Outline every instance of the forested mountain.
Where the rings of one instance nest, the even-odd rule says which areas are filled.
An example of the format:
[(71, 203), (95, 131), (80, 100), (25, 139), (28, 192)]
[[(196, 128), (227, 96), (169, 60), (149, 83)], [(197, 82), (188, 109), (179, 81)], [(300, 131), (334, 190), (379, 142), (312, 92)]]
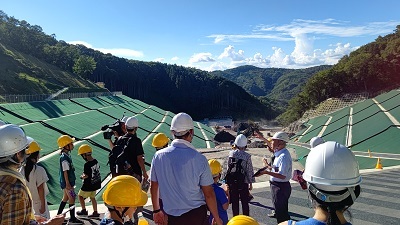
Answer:
[(253, 66), (246, 65), (235, 68), (222, 71), (218, 71), (210, 72), (214, 75), (224, 77), (236, 83), (245, 89), (245, 90), (254, 95), (260, 97), (266, 96), (275, 99), (286, 99), (288, 100), (300, 92), (300, 88), (304, 85), (309, 78), (317, 72), (330, 68), (331, 66), (327, 65), (319, 66), (303, 69), (266, 68), (260, 68)]
[(89, 88), (94, 88), (86, 79), (96, 82), (100, 81), (105, 83), (106, 87), (111, 91), (121, 91), (128, 96), (176, 113), (180, 111), (184, 111), (190, 114), (196, 119), (215, 116), (228, 115), (238, 118), (273, 118), (277, 115), (269, 106), (267, 102), (262, 103), (233, 82), (197, 69), (167, 64), (129, 60), (102, 53), (81, 45), (71, 45), (63, 41), (58, 41), (55, 34), (49, 35), (45, 34), (40, 26), (30, 25), (27, 21), (15, 19), (0, 11), (0, 94), (22, 94), (52, 93), (66, 86)]
[(296, 96), (307, 81), (311, 76), (320, 71), (331, 68), (329, 65), (324, 65), (303, 69), (266, 68), (260, 68), (253, 66), (242, 66), (235, 68), (222, 71), (213, 71), (211, 74), (229, 79), (244, 88), (248, 92), (259, 97), (260, 100), (266, 104), (271, 105), (275, 112), (282, 113), (286, 110), (289, 100)]
[(318, 73), (309, 79), (301, 92), (289, 102), (289, 107), (286, 112), (279, 117), (280, 121), (287, 124), (299, 119), (306, 110), (311, 109), (326, 99), (333, 97), (339, 97), (345, 93), (354, 93), (367, 92), (373, 95), (383, 90), (388, 90), (396, 88), (400, 86), (400, 25), (398, 25), (392, 34), (377, 37), (375, 41), (365, 45), (353, 52), (348, 56), (344, 56), (339, 62), (330, 69)]

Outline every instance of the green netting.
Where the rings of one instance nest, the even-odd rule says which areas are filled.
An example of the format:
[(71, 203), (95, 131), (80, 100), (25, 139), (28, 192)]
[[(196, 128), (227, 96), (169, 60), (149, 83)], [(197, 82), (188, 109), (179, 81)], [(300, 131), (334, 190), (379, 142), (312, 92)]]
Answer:
[(60, 136), (61, 134), (37, 122), (37, 123), (26, 124), (21, 126), (24, 130), (27, 135), (28, 136), (32, 137), (40, 146), (42, 150), (41, 149), (40, 155), (44, 156), (58, 150), (57, 140)]
[(133, 112), (128, 111), (120, 105), (112, 105), (110, 106), (104, 107), (97, 109), (100, 111), (115, 117), (116, 118), (121, 120), (124, 115), (127, 116), (134, 116), (135, 114), (131, 113)]
[(372, 108), (376, 107), (376, 104), (370, 99), (364, 101), (359, 103), (352, 106), (350, 107), (353, 108), (353, 114), (352, 112), (353, 117), (358, 117), (357, 114), (362, 112), (365, 111), (371, 111)]
[[(304, 128), (302, 129), (296, 133), (296, 134), (291, 137), (290, 136), (290, 140), (294, 140), (298, 141), (298, 140), (307, 129), (308, 128)], [(306, 126), (305, 123), (304, 125)]]
[(176, 115), (173, 113), (168, 111), (166, 114), (164, 121), (166, 123), (169, 125), (171, 124), (172, 118)]
[(347, 128), (348, 122), (349, 113), (350, 109), (349, 108), (345, 108), (335, 113), (331, 114), (333, 116), (330, 123), (329, 124), (323, 134), (322, 137), (325, 141), (335, 141), (345, 145), (346, 143)]
[(97, 98), (76, 98), (72, 100), (76, 102), (77, 102), (83, 105), (88, 108), (92, 109), (96, 109), (111, 105), (110, 103), (103, 101)]
[(379, 98), (378, 100), (379, 95), (376, 99), (381, 105), (384, 109), (388, 111), (397, 121), (400, 121), (400, 91), (396, 90), (397, 91), (393, 91), (387, 94), (387, 98), (385, 99)]
[(75, 137), (83, 138), (92, 134), (100, 130), (101, 127), (106, 124), (111, 124), (115, 122), (115, 119), (103, 114), (93, 110), (92, 111), (88, 111), (78, 114), (76, 114), (60, 118), (52, 119), (45, 122), (50, 125), (51, 125), (60, 129)]
[[(18, 125), (27, 124), (28, 122), (24, 120), (14, 116), (14, 115), (8, 113), (8, 112), (1, 109), (0, 110), (0, 120), (4, 121), (4, 122)], [(4, 104), (0, 105), (3, 107), (6, 105)]]
[(137, 114), (146, 109), (146, 108), (134, 103), (132, 100), (131, 102), (127, 102), (119, 104), (121, 105), (121, 107), (125, 108), (130, 111), (136, 114)]
[[(369, 148), (372, 153), (374, 152), (385, 153), (390, 153), (399, 154), (399, 142), (398, 142), (400, 135), (400, 129), (396, 127), (390, 127), (390, 128), (383, 132), (375, 135), (372, 134), (374, 133), (368, 133), (364, 138), (363, 142), (359, 143), (353, 140), (352, 144), (353, 144), (352, 150), (358, 151), (362, 151), (367, 152)], [(368, 137), (371, 136), (370, 138)]]
[[(359, 164), (360, 169), (374, 169), (376, 166), (377, 162), (377, 158), (361, 157), (356, 156), (357, 160)], [(388, 159), (381, 158), (381, 163), (383, 167), (396, 166), (400, 164), (400, 160), (396, 160)]]
[(153, 106), (151, 106), (148, 108), (154, 111), (159, 113), (160, 114), (164, 115), (165, 113), (165, 111), (157, 107), (152, 105)]
[(135, 99), (134, 98), (133, 103), (138, 105), (144, 108), (149, 108), (147, 107), (151, 106), (139, 100)]
[(388, 111), (399, 123), (400, 121), (400, 105), (397, 106), (393, 108), (389, 111)]
[(120, 96), (99, 96), (96, 98), (100, 98), (98, 99), (108, 102), (112, 104), (119, 104), (124, 103), (128, 101), (133, 101), (133, 99), (129, 98), (126, 99), (126, 100)]
[(356, 114), (353, 113), (352, 121), (353, 125), (358, 123), (359, 122), (364, 120), (368, 117), (371, 117), (378, 113), (382, 113), (381, 109), (375, 104), (373, 105), (372, 105), (367, 108), (365, 108), (365, 110), (358, 111), (358, 113)]
[[(71, 99), (90, 108), (99, 110), (89, 110), (69, 100), (56, 100), (47, 102), (3, 104), (8, 109), (18, 113), (25, 117), (29, 117), (30, 120), (42, 120), (50, 126), (48, 127), (39, 122), (29, 123), (14, 116), (8, 113), (3, 110), (0, 118), (6, 122), (22, 125), (28, 136), (33, 137), (40, 145), (43, 150), (41, 152), (41, 163), (45, 168), (50, 179), (48, 185), (51, 193), (48, 197), (48, 201), (52, 204), (58, 204), (62, 196), (62, 192), (59, 186), (59, 151), (57, 145), (57, 140), (61, 133), (59, 132), (65, 132), (79, 138), (90, 138), (90, 141), (84, 141), (76, 143), (75, 149), (72, 153), (76, 176), (79, 177), (83, 170), (84, 161), (81, 157), (77, 156), (77, 148), (82, 144), (87, 142), (93, 148), (95, 158), (100, 162), (102, 178), (104, 179), (109, 172), (109, 166), (106, 165), (108, 160), (108, 152), (109, 146), (108, 141), (103, 139), (103, 132), (99, 131), (103, 125), (115, 123), (115, 119), (111, 117), (121, 118), (123, 113), (127, 116), (132, 116), (138, 113), (144, 113), (136, 115), (139, 121), (140, 126), (137, 132), (138, 137), (142, 140), (145, 153), (145, 161), (150, 163), (155, 151), (151, 144), (153, 136), (158, 132), (162, 132), (171, 138), (170, 129), (170, 125), (172, 118), (175, 114), (130, 98), (125, 96), (108, 96), (104, 97), (81, 99)], [(200, 137), (194, 137), (192, 144), (197, 148), (206, 148), (206, 142), (199, 128), (196, 125), (195, 132)], [(204, 125), (200, 125), (208, 137), (213, 136), (213, 131), (208, 127)], [(81, 181), (77, 179), (77, 191), (81, 185)], [(101, 201), (101, 192), (95, 197)], [(102, 147), (96, 146), (91, 142), (96, 143)], [(164, 119), (163, 123), (160, 122)]]
[(312, 126), (304, 136), (299, 137), (298, 141), (305, 143), (309, 142), (310, 139), (318, 135), (324, 127), (325, 123), (327, 122), (329, 118), (324, 116), (320, 116), (312, 119), (307, 123), (311, 125), (313, 125)]
[(352, 131), (352, 142), (350, 143), (356, 143), (361, 141), (369, 137), (370, 136), (378, 133), (389, 127), (389, 126), (393, 124), (383, 112), (376, 114), (372, 117), (367, 118), (366, 117), (370, 115), (370, 112), (367, 111), (359, 113), (359, 118), (365, 118), (367, 119), (365, 119), (355, 124), (353, 122)]
[[(135, 116), (138, 120), (139, 122), (139, 128), (141, 128), (149, 131), (150, 132), (160, 123), (158, 122), (157, 122), (147, 117), (143, 114), (139, 114)], [(161, 121), (160, 119), (159, 121)]]
[[(288, 144), (288, 148), (296, 149), (295, 150), (297, 156), (298, 162), (305, 166), (306, 158), (305, 156), (309, 154), (310, 149), (308, 148), (297, 145), (292, 144)], [(293, 160), (296, 160), (294, 157)]]
[(375, 97), (375, 100), (382, 104), (382, 103), (392, 99), (392, 98), (397, 97), (395, 98), (399, 97), (400, 93), (400, 90), (393, 90), (387, 93), (385, 93)]
[(127, 96), (123, 95), (118, 95), (113, 97), (118, 98), (122, 100), (128, 102), (133, 101), (135, 100)]
[(213, 129), (201, 123), (198, 123), (205, 133), (209, 138), (211, 140), (213, 139), (216, 134)]
[(146, 118), (157, 121), (157, 123), (161, 122), (164, 116), (164, 115), (154, 111), (150, 109), (148, 109), (144, 111), (143, 110), (143, 114), (147, 117)]

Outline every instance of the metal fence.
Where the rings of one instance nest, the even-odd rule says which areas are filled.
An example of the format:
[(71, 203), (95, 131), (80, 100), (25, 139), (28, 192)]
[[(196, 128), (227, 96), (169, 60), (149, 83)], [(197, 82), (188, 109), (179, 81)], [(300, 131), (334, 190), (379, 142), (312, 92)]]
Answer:
[(122, 95), (122, 92), (91, 92), (87, 93), (63, 93), (58, 95), (53, 98), (49, 99), (52, 95), (48, 94), (34, 94), (18, 95), (12, 94), (4, 95), (0, 95), (0, 103), (10, 103), (27, 102), (42, 101), (51, 100), (55, 100), (73, 98), (84, 98), (102, 96), (109, 96)]

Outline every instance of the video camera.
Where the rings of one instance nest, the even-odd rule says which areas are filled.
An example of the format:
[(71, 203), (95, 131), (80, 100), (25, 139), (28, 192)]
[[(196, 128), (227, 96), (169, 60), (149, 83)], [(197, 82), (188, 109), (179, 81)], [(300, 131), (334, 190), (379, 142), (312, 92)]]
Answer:
[(117, 119), (117, 121), (110, 125), (105, 125), (101, 127), (101, 130), (106, 132), (103, 132), (103, 138), (106, 139), (111, 139), (114, 133), (112, 132), (114, 131), (121, 135), (123, 135), (122, 127), (122, 123), (124, 123), (120, 121), (122, 120)]

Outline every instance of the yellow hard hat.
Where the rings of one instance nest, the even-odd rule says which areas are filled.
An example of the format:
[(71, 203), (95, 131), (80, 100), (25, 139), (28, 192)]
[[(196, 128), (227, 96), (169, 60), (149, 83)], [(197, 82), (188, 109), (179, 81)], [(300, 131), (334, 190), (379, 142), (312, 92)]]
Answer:
[(92, 152), (92, 148), (87, 144), (83, 144), (79, 147), (78, 151), (78, 155), (83, 155), (81, 154)]
[(140, 182), (135, 178), (131, 176), (127, 175), (119, 175), (121, 176), (114, 177), (108, 184), (102, 196), (104, 203), (111, 206), (120, 207), (136, 207), (143, 206), (147, 203), (148, 197), (146, 193), (142, 191)]
[(71, 136), (65, 135), (63, 135), (59, 137), (57, 141), (59, 148), (62, 148), (69, 144), (74, 142), (75, 139), (70, 137)]
[(163, 133), (159, 133), (155, 135), (152, 141), (152, 146), (158, 148), (163, 147), (168, 144), (169, 138)]
[(215, 159), (212, 159), (208, 160), (208, 163), (210, 167), (211, 172), (213, 176), (220, 174), (222, 170), (221, 164)]
[(238, 215), (234, 217), (226, 224), (229, 225), (259, 225), (259, 224), (256, 220), (251, 217), (244, 215)]
[(29, 145), (28, 149), (26, 151), (25, 150), (26, 154), (31, 154), (40, 150), (41, 150), (41, 149), (39, 145), (36, 141), (32, 140)]

